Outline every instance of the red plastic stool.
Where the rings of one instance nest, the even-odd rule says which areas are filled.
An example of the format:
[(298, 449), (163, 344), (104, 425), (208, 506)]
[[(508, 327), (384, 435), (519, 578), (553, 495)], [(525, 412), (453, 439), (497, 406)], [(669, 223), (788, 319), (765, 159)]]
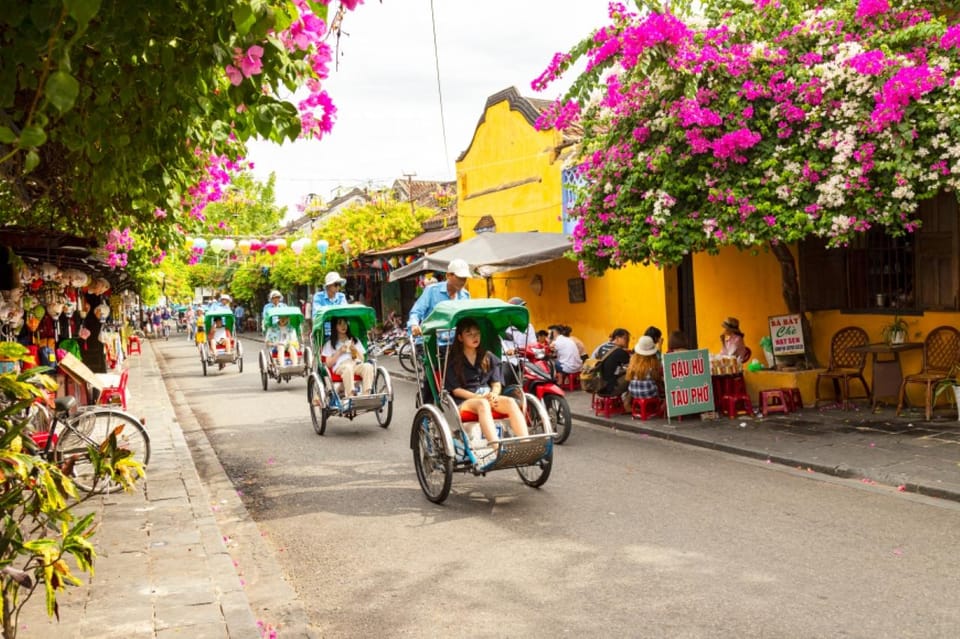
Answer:
[(733, 418), (742, 413), (753, 415), (753, 408), (749, 395), (745, 394), (740, 394), (726, 395), (720, 398), (718, 405), (721, 413), (731, 418)]
[(141, 342), (139, 337), (131, 334), (128, 338), (127, 356), (132, 355), (135, 351), (137, 354), (141, 354)]
[(790, 388), (782, 388), (788, 409), (788, 411), (793, 412), (797, 411), (803, 408), (803, 403), (800, 389), (796, 387)]
[(621, 414), (625, 412), (622, 400), (619, 396), (603, 396), (594, 394), (592, 404), (596, 417), (602, 413), (606, 418), (610, 418), (612, 415)]
[(562, 382), (559, 384), (562, 389), (569, 391), (580, 390), (580, 375), (578, 371), (577, 373), (572, 373), (564, 374)]
[(759, 391), (759, 401), (761, 413), (765, 417), (770, 413), (790, 413), (787, 397), (782, 389), (769, 389)]
[(632, 417), (635, 419), (641, 419), (645, 421), (650, 417), (661, 417), (663, 414), (664, 405), (657, 396), (652, 398), (633, 398), (631, 403), (632, 409)]

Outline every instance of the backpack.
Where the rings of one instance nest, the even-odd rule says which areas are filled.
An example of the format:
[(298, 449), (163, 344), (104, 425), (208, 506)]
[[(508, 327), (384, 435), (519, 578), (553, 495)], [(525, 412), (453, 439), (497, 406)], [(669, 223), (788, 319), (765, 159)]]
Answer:
[(606, 385), (606, 381), (603, 377), (602, 365), (605, 360), (611, 353), (615, 352), (618, 348), (611, 348), (599, 358), (595, 358), (591, 357), (586, 359), (580, 372), (580, 379), (581, 389), (590, 393), (597, 393), (604, 389)]

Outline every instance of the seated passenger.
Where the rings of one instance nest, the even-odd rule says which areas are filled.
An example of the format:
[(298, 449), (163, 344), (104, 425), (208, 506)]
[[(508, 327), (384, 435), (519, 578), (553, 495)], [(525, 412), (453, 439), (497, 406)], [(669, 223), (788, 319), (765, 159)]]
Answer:
[(495, 450), (499, 441), (494, 422), (493, 411), (508, 416), (511, 430), (516, 437), (522, 437), (528, 434), (525, 418), (519, 406), (512, 398), (500, 395), (502, 388), (501, 366), (497, 357), (481, 347), (481, 332), (478, 323), (469, 317), (458, 322), (454, 341), (450, 347), (444, 377), (444, 388), (449, 392), (461, 410), (476, 414), (484, 438)]
[(272, 325), (268, 328), (265, 338), (266, 345), (270, 348), (272, 357), (277, 365), (283, 365), (288, 359), (291, 366), (298, 366), (300, 362), (300, 346), (298, 333), (290, 326), (288, 317), (284, 316), (278, 317), (274, 316)]
[(209, 344), (211, 351), (215, 353), (219, 351), (227, 351), (232, 349), (232, 337), (230, 332), (225, 326), (222, 317), (215, 317), (209, 338)]
[(365, 350), (362, 344), (351, 333), (347, 319), (343, 318), (337, 318), (334, 324), (330, 339), (326, 341), (321, 350), (321, 354), (332, 371), (343, 379), (343, 397), (351, 397), (354, 393), (354, 376), (358, 374), (361, 378), (361, 394), (371, 394), (375, 373), (374, 365), (364, 361)]
[(628, 382), (628, 389), (632, 398), (661, 398), (665, 397), (663, 381), (663, 368), (658, 356), (660, 352), (654, 340), (649, 335), (645, 335), (638, 340), (626, 371), (625, 377)]

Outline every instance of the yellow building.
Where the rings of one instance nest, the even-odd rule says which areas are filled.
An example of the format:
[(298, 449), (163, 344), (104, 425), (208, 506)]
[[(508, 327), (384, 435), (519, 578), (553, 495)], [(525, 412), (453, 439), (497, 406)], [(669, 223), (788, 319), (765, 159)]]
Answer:
[[(617, 326), (628, 329), (634, 342), (649, 325), (658, 326), (666, 337), (672, 330), (682, 330), (692, 345), (718, 352), (722, 321), (729, 316), (737, 317), (755, 358), (764, 361), (759, 339), (769, 333), (768, 317), (789, 313), (783, 290), (782, 263), (765, 246), (748, 250), (726, 248), (717, 255), (696, 254), (676, 268), (633, 266), (581, 280), (575, 261), (562, 259), (469, 282), (473, 297), (526, 298), (535, 327), (542, 328), (554, 323), (567, 324), (592, 350)], [(881, 229), (871, 229), (856, 246), (827, 250), (814, 239), (788, 247), (798, 274), (799, 298), (811, 327), (812, 351), (822, 367), (829, 363), (830, 337), (840, 328), (854, 324), (866, 330), (872, 343), (882, 341), (883, 328), (896, 315), (904, 315), (909, 327), (908, 341), (921, 342), (936, 325), (957, 325), (960, 283), (960, 241), (956, 195), (949, 194), (922, 205), (923, 230), (907, 238), (886, 237)], [(548, 102), (524, 97), (511, 87), (489, 97), (469, 145), (457, 160), (459, 222), (464, 242), (480, 232), (571, 232), (572, 226), (563, 219), (563, 170), (571, 160), (575, 142), (552, 129), (537, 131), (535, 123)], [(901, 354), (904, 375), (921, 370), (921, 349)], [(808, 373), (802, 383), (805, 401), (812, 402), (814, 373)], [(911, 387), (910, 397), (922, 405), (921, 388)], [(864, 372), (872, 385), (870, 359)], [(828, 396), (832, 391), (825, 382), (821, 391)]]

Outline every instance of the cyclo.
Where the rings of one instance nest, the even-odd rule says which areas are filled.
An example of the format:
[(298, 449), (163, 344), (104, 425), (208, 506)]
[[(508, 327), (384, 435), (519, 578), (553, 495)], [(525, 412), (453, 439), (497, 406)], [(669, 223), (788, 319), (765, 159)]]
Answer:
[(239, 340), (235, 338), (234, 327), (234, 314), (228, 310), (220, 310), (214, 309), (206, 312), (203, 319), (205, 337), (209, 338), (214, 336), (215, 324), (216, 319), (221, 319), (228, 335), (223, 344), (215, 344), (212, 350), (207, 339), (199, 343), (202, 367), (204, 376), (207, 376), (207, 367), (216, 364), (221, 369), (227, 364), (236, 363), (241, 374), (243, 370), (243, 360), (242, 345)]
[(372, 359), (367, 360), (376, 367), (371, 393), (367, 395), (359, 394), (346, 398), (342, 394), (344, 383), (356, 384), (360, 381), (357, 375), (353, 380), (344, 380), (332, 370), (332, 362), (328, 364), (321, 355), (323, 345), (331, 331), (335, 329), (336, 320), (343, 318), (347, 320), (351, 335), (367, 349), (368, 345), (368, 331), (376, 325), (376, 313), (372, 308), (357, 304), (319, 307), (313, 317), (312, 343), (316, 353), (316, 369), (308, 379), (307, 395), (313, 426), (318, 435), (324, 434), (329, 416), (345, 417), (352, 421), (356, 416), (373, 411), (380, 426), (385, 429), (390, 425), (393, 409), (393, 389), (389, 372)]
[[(442, 503), (449, 495), (454, 471), (482, 475), (495, 470), (515, 468), (524, 484), (539, 488), (551, 474), (555, 434), (544, 406), (535, 396), (515, 386), (502, 390), (519, 402), (526, 419), (529, 434), (525, 437), (501, 437), (496, 454), (480, 457), (478, 441), (471, 437), (479, 427), (476, 415), (461, 411), (444, 385), (447, 369), (448, 349), (440, 342), (452, 340), (456, 325), (464, 318), (474, 319), (481, 327), (481, 344), (485, 350), (501, 357), (501, 337), (510, 325), (524, 331), (530, 322), (526, 307), (508, 304), (495, 299), (447, 301), (438, 304), (421, 326), (424, 338), (422, 359), (416, 371), (420, 388), (428, 388), (433, 401), (419, 407), (413, 421), (410, 441), (418, 480), (427, 499), (436, 503)], [(495, 421), (504, 434), (510, 434), (508, 420), (494, 412)]]
[(303, 313), (296, 307), (288, 306), (267, 309), (266, 324), (269, 326), (280, 322), (281, 318), (286, 318), (289, 323), (290, 329), (296, 333), (298, 345), (296, 362), (286, 356), (282, 351), (282, 345), (265, 343), (259, 354), (259, 366), (263, 390), (267, 391), (269, 379), (274, 379), (279, 383), (283, 381), (289, 382), (292, 377), (305, 377), (310, 374), (313, 361), (313, 350), (308, 346), (304, 347), (301, 331), (304, 320)]

